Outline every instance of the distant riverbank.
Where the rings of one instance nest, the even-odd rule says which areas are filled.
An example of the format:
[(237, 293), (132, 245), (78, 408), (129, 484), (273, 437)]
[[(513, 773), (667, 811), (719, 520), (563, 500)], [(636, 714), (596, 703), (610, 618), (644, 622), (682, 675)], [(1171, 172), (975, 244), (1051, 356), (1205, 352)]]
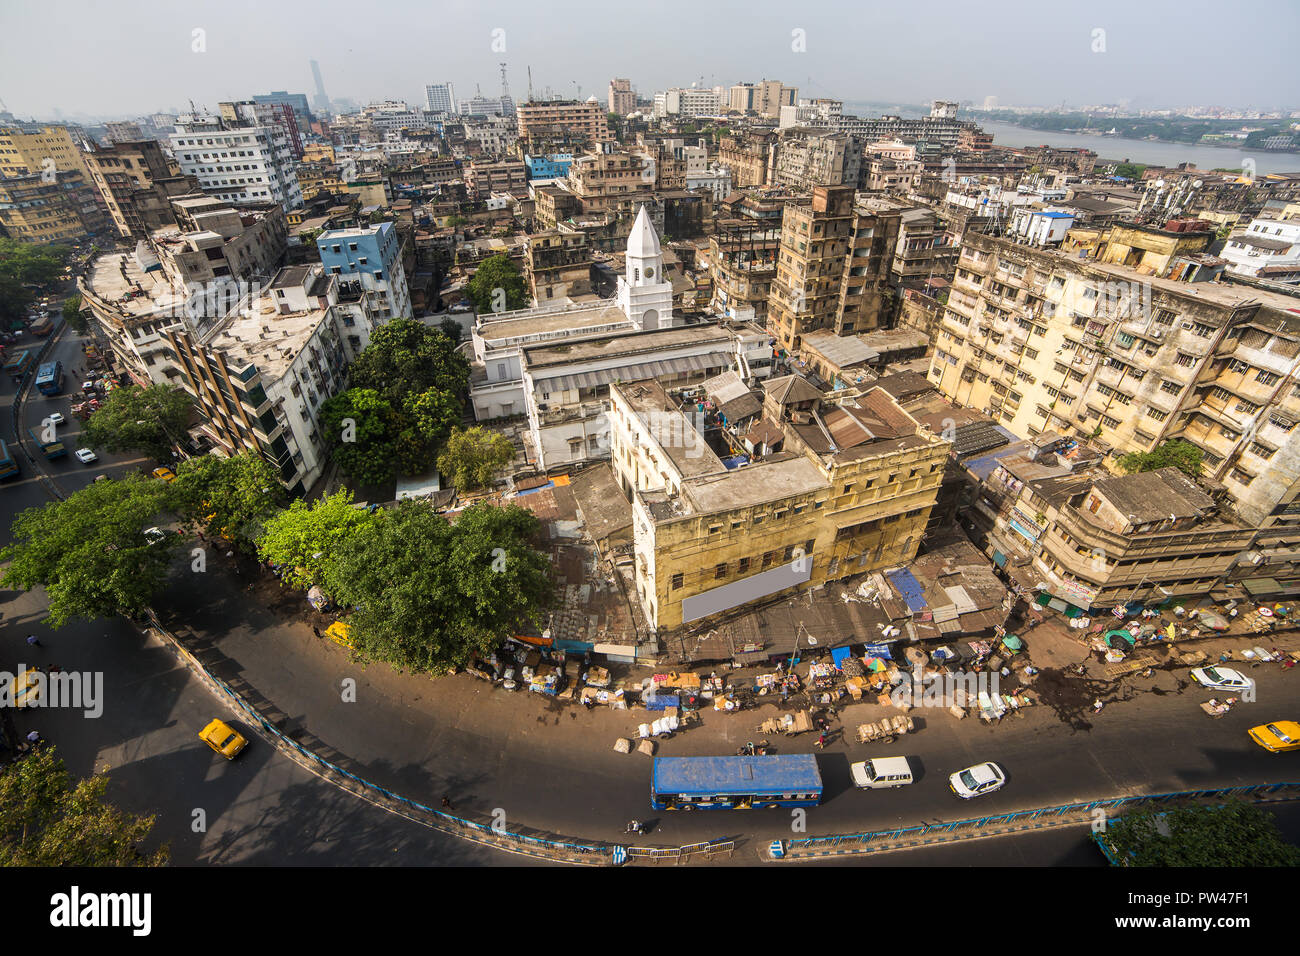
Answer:
[[(1243, 149), (1239, 147), (1187, 144), (1035, 129), (1001, 121), (983, 121), (978, 124), (993, 137), (996, 146), (1019, 147), (1048, 145), (1060, 148), (1086, 148), (1094, 151), (1103, 159), (1170, 167), (1186, 162), (1206, 170), (1220, 168), (1239, 169), (1247, 158), (1254, 160), (1256, 174), (1300, 172), (1300, 154)], [(845, 102), (845, 111), (866, 117), (880, 116), (883, 108), (869, 104)], [(891, 108), (889, 113), (914, 118), (928, 115), (914, 108)]]

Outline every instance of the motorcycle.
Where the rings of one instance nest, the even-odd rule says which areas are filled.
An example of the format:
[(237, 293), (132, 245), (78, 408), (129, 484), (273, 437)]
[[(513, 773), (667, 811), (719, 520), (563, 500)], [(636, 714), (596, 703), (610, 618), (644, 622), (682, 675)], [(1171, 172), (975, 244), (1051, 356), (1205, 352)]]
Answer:
[(644, 834), (644, 825), (637, 821), (630, 821), (625, 828), (625, 833), (634, 834)]

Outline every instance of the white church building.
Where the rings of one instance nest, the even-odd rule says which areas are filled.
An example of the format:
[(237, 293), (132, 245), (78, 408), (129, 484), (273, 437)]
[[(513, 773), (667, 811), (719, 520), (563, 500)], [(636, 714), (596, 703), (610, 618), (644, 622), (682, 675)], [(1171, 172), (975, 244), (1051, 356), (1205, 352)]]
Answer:
[(671, 282), (665, 279), (660, 242), (645, 208), (641, 206), (628, 239), (625, 265), (614, 298), (588, 303), (542, 307), (478, 316), (474, 325), (470, 397), (477, 421), (526, 416), (532, 444), (542, 469), (609, 457), (609, 384), (655, 377), (668, 390), (694, 384), (731, 369), (752, 385), (770, 373), (772, 354), (769, 333), (757, 326), (699, 322), (688, 324), (673, 311)]

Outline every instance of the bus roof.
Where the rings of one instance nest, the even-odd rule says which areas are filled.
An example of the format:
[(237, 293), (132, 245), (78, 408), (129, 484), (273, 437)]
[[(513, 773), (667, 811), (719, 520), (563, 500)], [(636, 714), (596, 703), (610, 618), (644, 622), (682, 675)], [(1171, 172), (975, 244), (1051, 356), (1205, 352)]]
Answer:
[(56, 372), (61, 363), (57, 362), (48, 362), (40, 365), (38, 369), (38, 378), (46, 376), (53, 376)]
[(787, 793), (821, 792), (822, 783), (815, 756), (810, 753), (766, 756), (672, 757), (654, 758), (653, 791), (662, 794), (754, 793), (759, 792)]

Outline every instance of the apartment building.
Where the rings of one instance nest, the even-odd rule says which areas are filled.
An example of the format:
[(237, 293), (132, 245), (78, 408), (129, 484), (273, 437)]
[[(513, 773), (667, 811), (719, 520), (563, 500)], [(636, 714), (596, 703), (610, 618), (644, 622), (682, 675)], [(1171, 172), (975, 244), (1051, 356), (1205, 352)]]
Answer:
[(1300, 285), (1300, 221), (1284, 221), (1265, 218), (1255, 218), (1244, 231), (1231, 234), (1220, 255), (1227, 261), (1227, 272), (1287, 284)]
[(594, 264), (588, 237), (580, 232), (564, 232), (549, 230), (528, 236), (528, 249), (525, 264), (525, 276), (536, 307), (555, 302), (564, 302), (592, 295), (591, 269)]
[(774, 81), (763, 80), (754, 87), (754, 108), (763, 118), (779, 119), (782, 106), (794, 106), (798, 104), (798, 88), (784, 86), (781, 81)]
[(706, 440), (691, 396), (684, 413), (679, 389), (653, 379), (610, 385), (610, 457), (618, 484), (632, 501), (636, 591), (648, 620), (655, 629), (671, 631), (780, 595), (814, 588), (826, 582), (905, 563), (915, 555), (941, 482), (950, 443), (921, 428), (884, 389), (852, 390), (830, 397), (794, 377), (765, 382), (764, 424), (781, 450), (725, 464)]
[(180, 370), (180, 382), (194, 400), (201, 421), (193, 432), (225, 456), (253, 450), (274, 466), (290, 494), (301, 495), (321, 477), (328, 459), (329, 442), (321, 434), (319, 414), (322, 402), (346, 388), (350, 331), (337, 304), (336, 281), (319, 264), (283, 268), (266, 289), (254, 292), (223, 316), (169, 328), (165, 334)]
[(578, 198), (583, 215), (610, 213), (630, 215), (642, 204), (652, 199), (657, 174), (656, 165), (652, 158), (641, 153), (621, 151), (590, 153), (574, 160), (569, 170), (569, 189)]
[(610, 80), (608, 94), (608, 112), (622, 116), (626, 116), (636, 110), (636, 94), (633, 90), (629, 78), (615, 78)]
[(527, 172), (528, 168), (524, 162), (511, 160), (499, 162), (472, 162), (464, 172), (464, 177), (467, 189), (476, 198), (485, 199), (492, 194), (505, 192), (517, 197), (526, 196), (528, 191)]
[(82, 138), (66, 126), (13, 125), (0, 127), (0, 177), (11, 178), (60, 171), (74, 171), (89, 179), (89, 172), (82, 153)]
[(799, 190), (810, 190), (819, 185), (845, 185), (857, 187), (861, 163), (861, 153), (855, 140), (844, 134), (799, 128), (783, 134), (777, 145), (775, 160), (775, 183)]
[(402, 258), (401, 243), (396, 225), (391, 221), (361, 228), (333, 230), (322, 233), (316, 240), (321, 262), (327, 274), (338, 277), (338, 293), (341, 299), (363, 299), (367, 312), (377, 324), (395, 318), (413, 318), (412, 305)]
[[(1112, 454), (1151, 450), (1167, 439), (1185, 438), (1204, 450), (1204, 478), (1223, 484), (1242, 520), (1262, 525), (1300, 520), (1296, 499), (1300, 484), (1300, 336), (1299, 299), (1258, 288), (1207, 281), (1188, 282), (1144, 274), (1128, 266), (1085, 260), (1054, 250), (1032, 248), (991, 236), (967, 235), (937, 334), (929, 379), (952, 401), (990, 413), (1015, 434), (1032, 436), (1048, 430), (1083, 437)], [(1186, 274), (1186, 259), (1173, 259), (1170, 274)]]
[(517, 107), (518, 137), (532, 145), (533, 141), (551, 140), (559, 138), (574, 142), (602, 143), (611, 141), (606, 107), (593, 97), (584, 102), (570, 101), (530, 102)]
[(426, 107), (429, 112), (440, 114), (452, 114), (456, 112), (456, 103), (453, 84), (449, 83), (433, 84), (426, 86)]
[(787, 203), (783, 214), (780, 253), (770, 295), (767, 326), (783, 348), (792, 352), (799, 351), (803, 332), (826, 329), (842, 336), (877, 328), (886, 309), (889, 272), (899, 233), (900, 211), (897, 203), (875, 197), (856, 198), (853, 186), (817, 186), (809, 200)]
[(79, 172), (69, 170), (0, 177), (0, 225), (6, 235), (18, 241), (44, 244), (77, 241), (94, 235), (106, 227), (94, 198), (88, 193), (95, 193), (94, 185)]
[(173, 200), (173, 215), (177, 225), (156, 230), (137, 244), (134, 252), (98, 256), (78, 282), (78, 290), (91, 310), (120, 365), (141, 386), (172, 382), (180, 373), (164, 333), (172, 326), (223, 315), (252, 288), (261, 288), (276, 272), (285, 252), (287, 227), (283, 210), (276, 204), (238, 210), (210, 196), (193, 196)]
[(258, 121), (253, 104), (229, 104), (235, 108), (227, 113), (236, 118), (187, 115), (179, 118), (175, 131), (169, 137), (173, 153), (183, 174), (196, 176), (203, 191), (235, 204), (280, 203), (286, 211), (301, 206), (303, 201), (296, 177), (293, 150), (285, 127), (277, 123), (263, 124)]
[(118, 141), (110, 147), (93, 146), (84, 156), (92, 179), (104, 200), (108, 214), (121, 237), (145, 238), (153, 230), (175, 223), (171, 199), (200, 191), (197, 177), (182, 175), (178, 166), (163, 152), (161, 144), (154, 140)]
[(109, 122), (105, 124), (105, 138), (110, 145), (115, 145), (133, 142), (137, 142), (147, 139), (137, 123), (126, 121), (120, 122)]
[(774, 183), (775, 160), (778, 138), (776, 133), (752, 133), (745, 136), (721, 137), (716, 157), (719, 163), (732, 170), (733, 188), (762, 187)]
[(760, 326), (766, 326), (772, 283), (776, 275), (781, 236), (780, 225), (735, 219), (717, 221), (715, 232), (710, 238), (705, 264), (712, 281), (713, 293), (709, 308), (710, 313), (730, 318), (753, 321)]

